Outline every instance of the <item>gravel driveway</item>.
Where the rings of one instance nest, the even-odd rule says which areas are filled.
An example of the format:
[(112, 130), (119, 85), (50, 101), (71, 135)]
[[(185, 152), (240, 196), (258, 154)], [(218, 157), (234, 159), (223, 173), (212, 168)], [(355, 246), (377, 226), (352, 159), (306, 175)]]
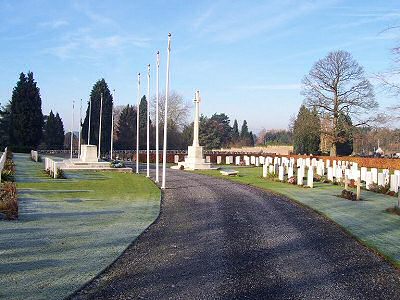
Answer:
[(400, 273), (346, 234), (336, 225), (306, 208), (301, 207), (286, 199), (254, 188), (218, 179), (186, 172), (169, 170), (162, 212), (158, 220), (134, 242), (120, 258), (97, 278), (71, 298), (76, 299), (400, 299)]

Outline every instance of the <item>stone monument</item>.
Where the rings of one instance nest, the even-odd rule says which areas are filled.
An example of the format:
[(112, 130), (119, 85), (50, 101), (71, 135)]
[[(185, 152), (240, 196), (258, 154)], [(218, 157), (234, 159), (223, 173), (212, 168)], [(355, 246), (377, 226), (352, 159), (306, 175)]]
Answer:
[(184, 169), (193, 170), (214, 169), (211, 164), (212, 163), (207, 163), (203, 157), (203, 147), (199, 145), (199, 118), (200, 114), (199, 109), (200, 102), (201, 100), (199, 91), (196, 91), (194, 100), (195, 106), (194, 126), (193, 139), (193, 145), (188, 147), (188, 154), (184, 162), (180, 162), (175, 168), (179, 168), (184, 167)]
[(81, 153), (80, 160), (83, 162), (98, 162), (97, 151), (97, 146), (95, 145), (81, 145)]

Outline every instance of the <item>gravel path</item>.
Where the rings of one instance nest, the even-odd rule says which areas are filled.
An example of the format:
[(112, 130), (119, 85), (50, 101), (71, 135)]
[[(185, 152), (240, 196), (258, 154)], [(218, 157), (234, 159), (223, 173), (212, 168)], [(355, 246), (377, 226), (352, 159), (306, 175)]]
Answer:
[(250, 187), (223, 180), (180, 171), (168, 171), (169, 175), (161, 214), (158, 220), (128, 248), (120, 258), (96, 279), (71, 298), (76, 299), (400, 299), (400, 277), (398, 272), (387, 263), (351, 238), (335, 225), (309, 210), (299, 206), (284, 198)]

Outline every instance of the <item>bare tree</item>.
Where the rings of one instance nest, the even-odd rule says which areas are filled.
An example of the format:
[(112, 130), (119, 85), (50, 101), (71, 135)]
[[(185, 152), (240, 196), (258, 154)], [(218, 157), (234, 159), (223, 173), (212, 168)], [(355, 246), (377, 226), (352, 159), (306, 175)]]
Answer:
[(363, 69), (354, 59), (349, 52), (340, 50), (338, 51), (330, 52), (326, 57), (316, 62), (308, 74), (303, 78), (303, 88), (302, 93), (305, 97), (305, 104), (311, 108), (316, 108), (320, 115), (329, 120), (330, 126), (324, 129), (322, 133), (329, 137), (330, 147), (330, 155), (336, 156), (336, 143), (343, 142), (342, 127), (340, 123), (340, 118), (344, 117), (349, 117), (354, 121), (353, 126), (367, 125), (371, 120), (371, 112), (378, 107), (378, 103), (376, 102), (372, 86), (366, 77)]
[[(170, 124), (173, 123), (176, 128), (181, 131), (186, 124), (187, 126), (191, 107), (191, 104), (184, 100), (183, 96), (174, 91), (169, 94), (168, 101), (168, 116), (169, 116), (168, 120)], [(164, 122), (164, 113), (165, 99), (165, 95), (160, 95), (159, 100), (159, 121), (160, 127)], [(155, 98), (154, 96), (151, 102), (152, 107), (151, 110), (153, 124), (155, 121)]]

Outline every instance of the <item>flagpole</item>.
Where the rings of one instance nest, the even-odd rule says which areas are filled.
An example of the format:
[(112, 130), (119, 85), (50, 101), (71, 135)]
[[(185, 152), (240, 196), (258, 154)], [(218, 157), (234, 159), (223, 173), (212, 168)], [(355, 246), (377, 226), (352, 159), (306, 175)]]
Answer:
[(80, 115), (79, 128), (79, 132), (78, 149), (78, 158), (80, 158), (81, 152), (80, 153), (81, 145), (81, 139), (82, 123), (82, 98), (80, 101)]
[(165, 101), (164, 110), (164, 124), (163, 145), (163, 169), (162, 184), (161, 188), (165, 190), (166, 174), (166, 168), (167, 152), (166, 154), (167, 148), (167, 115), (168, 117), (167, 110), (168, 99), (169, 93), (169, 89), (170, 63), (171, 41), (171, 33), (168, 34), (167, 63), (166, 85)]
[(90, 145), (90, 135), (91, 119), (91, 97), (89, 100), (89, 114), (88, 129), (88, 135), (87, 144)]
[(136, 135), (137, 133), (136, 146), (136, 173), (139, 174), (139, 127), (140, 107), (140, 73), (138, 73), (138, 77), (137, 102), (137, 128)]
[(99, 128), (99, 133), (98, 148), (99, 146), (98, 151), (98, 159), (100, 159), (101, 153), (101, 139), (102, 123), (102, 114), (103, 98), (103, 93), (101, 93), (101, 100), (100, 111)]
[(156, 117), (156, 166), (156, 173), (155, 182), (158, 183), (159, 181), (159, 76), (160, 56), (159, 51), (157, 51), (157, 58), (156, 77), (156, 113), (155, 111)]
[(115, 98), (115, 89), (113, 89), (113, 101), (111, 105), (111, 133), (110, 150), (110, 155), (111, 161), (113, 158), (113, 138), (114, 118), (113, 109)]
[(150, 64), (148, 64), (147, 83), (147, 176), (145, 177), (150, 177), (150, 132)]
[(71, 142), (70, 140), (71, 146), (70, 144), (71, 148), (70, 159), (74, 158), (73, 157), (73, 133), (74, 117), (74, 102), (75, 102), (73, 99), (72, 113), (72, 117), (71, 132)]

